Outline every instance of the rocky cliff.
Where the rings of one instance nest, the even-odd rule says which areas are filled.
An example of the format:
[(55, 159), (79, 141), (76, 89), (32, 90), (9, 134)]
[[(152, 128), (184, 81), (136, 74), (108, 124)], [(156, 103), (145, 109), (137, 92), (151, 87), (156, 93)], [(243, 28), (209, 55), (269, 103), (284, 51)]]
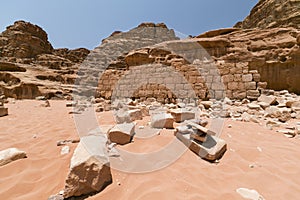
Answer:
[(72, 86), (76, 78), (75, 74), (79, 64), (83, 61), (90, 52), (89, 50), (82, 48), (73, 50), (65, 49), (54, 49), (48, 40), (47, 33), (41, 28), (28, 22), (18, 21), (12, 25), (7, 27), (5, 31), (0, 34), (0, 92), (10, 97), (21, 99), (25, 98), (30, 99), (40, 95), (44, 95), (50, 97), (55, 97), (64, 98), (64, 95), (69, 96), (72, 90)]
[(240, 28), (248, 29), (259, 28), (265, 29), (265, 28), (288, 27), (300, 28), (300, 0), (260, 0), (256, 6), (252, 9), (250, 15), (243, 21), (236, 24), (235, 27)]

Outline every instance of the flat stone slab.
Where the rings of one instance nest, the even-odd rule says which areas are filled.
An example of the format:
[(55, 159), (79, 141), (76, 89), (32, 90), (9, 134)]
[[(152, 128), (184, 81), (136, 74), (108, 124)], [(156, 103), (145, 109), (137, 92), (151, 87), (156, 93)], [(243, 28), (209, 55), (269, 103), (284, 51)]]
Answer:
[(27, 157), (26, 154), (27, 153), (16, 148), (11, 148), (4, 150), (0, 151), (0, 166), (3, 166), (17, 160), (22, 159)]
[(0, 107), (0, 117), (8, 115), (8, 108)]
[(185, 109), (180, 109), (180, 108), (178, 109), (174, 109), (170, 110), (171, 115), (174, 117), (175, 122), (179, 123), (184, 121), (187, 120), (194, 119), (195, 117), (195, 112), (189, 111)]
[(193, 127), (194, 128), (198, 129), (200, 132), (211, 135), (216, 135), (216, 134), (215, 132), (208, 129), (202, 126), (191, 121), (187, 121), (187, 124)]
[(113, 128), (108, 131), (108, 136), (110, 141), (114, 143), (123, 145), (126, 144), (130, 143), (134, 134), (135, 123), (124, 123), (122, 124), (118, 124), (113, 127)]
[(213, 161), (220, 159), (226, 151), (227, 149), (227, 145), (225, 141), (217, 137), (209, 135), (207, 135), (207, 138), (205, 142), (201, 142), (191, 139), (190, 134), (185, 134), (175, 133), (176, 137), (181, 141), (192, 151), (201, 157), (201, 158), (212, 162)]

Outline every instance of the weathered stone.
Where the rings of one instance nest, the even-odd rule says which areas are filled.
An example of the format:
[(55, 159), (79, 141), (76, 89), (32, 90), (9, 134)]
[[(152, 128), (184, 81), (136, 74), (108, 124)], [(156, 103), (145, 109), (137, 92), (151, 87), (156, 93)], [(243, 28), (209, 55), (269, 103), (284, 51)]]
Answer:
[(134, 134), (135, 123), (125, 123), (123, 124), (119, 124), (115, 125), (112, 129), (109, 130), (108, 135), (109, 140), (114, 143), (123, 145), (126, 144), (130, 143)]
[(205, 134), (213, 135), (217, 135), (216, 134), (215, 132), (208, 129), (202, 126), (191, 121), (187, 121), (187, 124), (191, 126), (196, 129)]
[(227, 147), (227, 145), (225, 141), (217, 137), (213, 136), (207, 135), (207, 138), (205, 142), (200, 142), (195, 140), (191, 140), (189, 134), (176, 134), (176, 137), (181, 141), (192, 151), (198, 155), (202, 158), (209, 161), (214, 161), (221, 158), (226, 151)]
[(3, 106), (0, 106), (0, 117), (8, 115), (8, 108), (4, 108)]
[(265, 102), (258, 102), (258, 106), (259, 105), (264, 109), (265, 109), (271, 105)]
[(170, 110), (170, 112), (173, 117), (175, 121), (176, 122), (178, 123), (182, 122), (186, 120), (194, 119), (195, 117), (195, 112), (190, 111), (185, 109), (174, 109)]
[(14, 161), (28, 157), (26, 156), (26, 152), (20, 150), (15, 148), (11, 148), (4, 150), (0, 151), (0, 166), (3, 166)]
[(80, 142), (74, 152), (73, 156), (71, 160), (70, 169), (68, 176), (66, 180), (64, 192), (64, 198), (74, 197), (94, 193), (99, 192), (112, 182), (112, 177), (110, 169), (110, 164), (106, 146), (107, 142), (107, 137), (103, 134), (99, 135), (93, 135), (82, 137)]
[(252, 74), (247, 74), (242, 76), (242, 81), (245, 82), (250, 82), (254, 79), (253, 78)]
[(115, 117), (117, 123), (119, 124), (126, 123), (130, 123), (136, 120), (141, 120), (143, 117), (142, 113), (140, 109), (136, 109), (132, 110), (127, 110), (129, 111), (124, 110), (120, 110), (116, 112)]
[(239, 194), (245, 199), (254, 200), (264, 200), (263, 196), (259, 194), (256, 190), (252, 190), (245, 188), (239, 188), (235, 191)]
[(168, 113), (160, 113), (152, 115), (151, 120), (151, 126), (154, 128), (165, 128), (172, 129), (174, 128), (173, 123), (174, 123), (174, 119), (172, 115)]
[(262, 94), (258, 99), (259, 102), (263, 102), (269, 104), (267, 105), (272, 105), (276, 104), (277, 100), (276, 102), (277, 98), (276, 97), (271, 95), (269, 96)]
[(281, 113), (279, 108), (275, 106), (272, 106), (268, 107), (265, 111), (265, 116), (268, 117), (277, 118), (279, 117)]
[(213, 103), (212, 101), (201, 101), (201, 103), (205, 108), (206, 109), (212, 108), (211, 107)]
[(64, 199), (63, 195), (58, 194), (56, 195), (52, 195), (47, 199), (50, 200), (64, 200)]
[(260, 110), (261, 109), (260, 105), (254, 103), (251, 103), (247, 104), (247, 106), (249, 109)]

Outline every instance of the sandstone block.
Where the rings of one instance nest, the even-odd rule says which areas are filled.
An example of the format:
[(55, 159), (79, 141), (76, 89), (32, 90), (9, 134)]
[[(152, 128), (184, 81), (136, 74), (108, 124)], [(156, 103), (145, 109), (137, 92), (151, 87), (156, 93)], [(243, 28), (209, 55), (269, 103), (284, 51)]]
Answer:
[(114, 143), (123, 145), (126, 144), (130, 143), (134, 134), (135, 123), (125, 123), (123, 124), (119, 124), (115, 125), (112, 129), (109, 130), (108, 135), (109, 140)]
[(185, 120), (194, 119), (195, 117), (195, 112), (189, 111), (185, 109), (174, 109), (170, 110), (170, 112), (173, 117), (175, 121), (175, 122), (179, 123), (185, 121)]
[(170, 129), (174, 128), (173, 123), (174, 123), (174, 119), (172, 115), (168, 113), (160, 113), (152, 115), (151, 120), (151, 126), (154, 128), (166, 128)]
[(112, 182), (112, 177), (110, 169), (110, 164), (106, 146), (107, 142), (107, 136), (103, 134), (99, 135), (94, 135), (82, 137), (80, 142), (75, 150), (71, 161), (69, 173), (66, 180), (64, 192), (64, 198), (74, 197), (94, 193), (99, 192)]

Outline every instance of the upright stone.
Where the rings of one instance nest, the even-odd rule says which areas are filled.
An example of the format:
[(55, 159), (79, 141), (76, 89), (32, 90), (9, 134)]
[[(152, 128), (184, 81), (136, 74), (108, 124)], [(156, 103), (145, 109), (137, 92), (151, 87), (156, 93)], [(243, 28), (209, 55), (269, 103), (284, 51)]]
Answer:
[(99, 192), (105, 188), (108, 185), (112, 183), (112, 177), (110, 169), (110, 164), (107, 150), (106, 146), (107, 142), (107, 136), (103, 134), (99, 135), (94, 135), (86, 136), (81, 138), (80, 142), (74, 152), (73, 156), (71, 160), (70, 170), (68, 176), (66, 180), (64, 192), (64, 198), (74, 197)]

